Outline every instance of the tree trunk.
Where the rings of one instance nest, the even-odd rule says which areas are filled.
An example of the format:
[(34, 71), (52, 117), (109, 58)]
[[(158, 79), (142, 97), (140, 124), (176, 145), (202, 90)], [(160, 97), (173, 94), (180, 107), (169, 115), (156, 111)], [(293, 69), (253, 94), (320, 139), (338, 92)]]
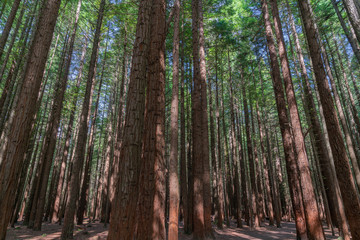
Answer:
[(138, 21), (136, 28), (136, 36), (134, 46), (127, 101), (126, 106), (125, 122), (123, 136), (119, 156), (120, 161), (119, 166), (115, 166), (118, 170), (114, 169), (115, 172), (118, 172), (115, 183), (115, 195), (113, 203), (117, 208), (112, 209), (108, 239), (118, 240), (119, 239), (133, 239), (136, 225), (136, 211), (137, 205), (140, 169), (144, 118), (146, 78), (146, 73), (148, 45), (150, 26), (150, 19), (151, 1), (142, 0), (139, 5)]
[[(257, 199), (258, 197), (257, 203), (258, 201), (257, 209), (257, 213), (259, 217), (259, 224), (260, 226), (264, 218), (264, 211), (263, 207), (264, 203), (262, 182), (261, 179), (262, 179), (259, 160), (258, 154), (258, 150), (257, 145), (255, 139), (256, 134), (255, 131), (255, 117), (253, 113), (253, 102), (252, 95), (253, 94), (249, 93), (250, 97), (249, 99), (250, 107), (251, 128), (251, 133), (253, 137), (253, 150), (255, 167), (256, 181)], [(255, 81), (254, 76), (253, 77), (253, 81)]]
[[(345, 139), (349, 154), (353, 169), (355, 177), (355, 181), (356, 183), (355, 187), (360, 188), (360, 168), (358, 162), (359, 157), (356, 152), (355, 145), (353, 142), (351, 133), (347, 123), (345, 113), (341, 103), (340, 97), (335, 82), (335, 80), (332, 74), (332, 69), (334, 69), (337, 75), (336, 67), (334, 63), (334, 58), (330, 51), (330, 55), (333, 61), (334, 68), (331, 68), (329, 61), (329, 58), (325, 49), (321, 43), (320, 46), (320, 50), (322, 54), (326, 68), (326, 72), (330, 80), (331, 88), (334, 98), (336, 107), (338, 112), (338, 116), (340, 119), (340, 123), (344, 133)], [(320, 88), (319, 91), (320, 94)]]
[[(239, 155), (240, 175), (241, 181), (242, 199), (242, 203), (245, 213), (245, 221), (247, 221), (247, 224), (250, 225), (249, 218), (249, 211), (250, 209), (247, 194), (247, 186), (245, 166), (245, 160), (242, 142), (242, 138), (241, 123), (240, 117), (236, 117), (238, 123), (236, 124), (237, 128), (238, 149)], [(239, 109), (237, 110), (240, 111)], [(238, 107), (239, 108), (239, 104)]]
[[(343, 74), (343, 78), (348, 95), (348, 99), (350, 103), (351, 108), (351, 112), (354, 120), (357, 132), (357, 133), (353, 134), (357, 136), (360, 134), (360, 124), (359, 115), (356, 106), (355, 101), (350, 88), (348, 78), (343, 64), (338, 45), (337, 40), (334, 35), (334, 40), (336, 53), (340, 64), (340, 68)], [(359, 160), (360, 162), (360, 159), (358, 159)]]
[(1, 35), (0, 38), (0, 61), (4, 51), (5, 45), (7, 41), (9, 35), (17, 12), (20, 4), (21, 0), (14, 0), (9, 16), (8, 15), (7, 20)]
[(293, 138), (288, 120), (285, 98), (281, 80), (280, 71), (277, 58), (277, 54), (274, 41), (273, 36), (267, 3), (266, 0), (262, 0), (262, 12), (265, 23), (266, 35), (268, 50), (269, 48), (271, 66), (272, 72), (271, 72), (274, 89), (276, 103), (277, 107), (280, 126), (282, 136), (287, 170), (289, 181), (290, 192), (295, 218), (297, 233), (298, 237), (302, 239), (307, 239), (307, 230), (305, 218), (299, 175), (295, 158)]
[[(184, 46), (183, 42), (184, 38), (184, 34), (182, 33), (181, 36), (181, 100), (180, 104), (181, 106), (180, 111), (181, 109), (180, 118), (180, 175), (180, 184), (181, 182), (180, 189), (180, 211), (182, 212), (182, 216), (184, 224), (184, 230), (186, 230), (188, 226), (188, 185), (187, 176), (186, 141), (186, 131), (185, 120), (186, 122), (185, 113), (185, 84), (184, 55)], [(183, 28), (184, 24), (182, 20), (182, 32), (183, 32)]]
[(73, 28), (71, 37), (69, 41), (69, 47), (64, 57), (66, 58), (65, 61), (64, 68), (60, 74), (58, 81), (55, 86), (52, 109), (50, 114), (49, 121), (46, 134), (44, 140), (44, 144), (42, 152), (42, 159), (41, 161), (45, 164), (42, 172), (42, 181), (40, 189), (39, 198), (36, 205), (37, 207), (36, 215), (33, 229), (39, 231), (41, 230), (41, 225), (43, 217), (43, 213), (45, 204), (48, 181), (49, 177), (57, 140), (57, 135), (62, 111), (66, 88), (67, 88), (68, 76), (70, 71), (71, 61), (75, 40), (76, 33), (77, 29), (77, 24), (79, 17), (81, 5), (81, 0), (80, 0), (76, 11), (75, 20)]
[(2, 203), (0, 209), (0, 238), (5, 238), (7, 226), (10, 219), (12, 210), (11, 207), (15, 197), (16, 185), (18, 177), (21, 171), (17, 166), (21, 165), (26, 152), (36, 109), (37, 94), (39, 91), (48, 53), (51, 43), (53, 33), (58, 14), (60, 4), (61, 0), (48, 0), (44, 6), (40, 15), (40, 19), (36, 28), (33, 43), (30, 49), (30, 54), (26, 68), (22, 86), (14, 113), (15, 117), (11, 124), (11, 131), (8, 136), (8, 141), (6, 145), (6, 150), (3, 156), (0, 173), (0, 202)]
[[(87, 203), (89, 183), (90, 179), (91, 171), (91, 165), (93, 156), (95, 136), (96, 136), (96, 122), (98, 113), (99, 103), (102, 87), (104, 76), (104, 72), (106, 64), (107, 56), (107, 44), (106, 44), (104, 56), (102, 66), (102, 70), (100, 78), (99, 87), (93, 115), (91, 122), (91, 127), (89, 136), (89, 140), (87, 150), (87, 154), (85, 163), (84, 174), (80, 194), (79, 204), (77, 212), (77, 221), (79, 225), (83, 223), (84, 211), (85, 213)], [(88, 109), (91, 109), (91, 103)]]
[(193, 76), (194, 88), (192, 92), (192, 118), (193, 154), (192, 168), (193, 174), (193, 212), (194, 238), (201, 239), (205, 239), (206, 235), (205, 224), (205, 208), (204, 203), (205, 199), (204, 192), (204, 159), (202, 146), (204, 143), (202, 142), (203, 138), (202, 132), (203, 130), (202, 97), (201, 86), (202, 88), (202, 80), (200, 72), (200, 44), (199, 40), (200, 36), (199, 30), (201, 18), (199, 10), (201, 5), (199, 0), (192, 0), (192, 14), (193, 58)]
[(59, 180), (57, 185), (57, 189), (55, 198), (54, 203), (54, 209), (51, 220), (54, 223), (59, 220), (60, 200), (62, 192), (64, 181), (67, 160), (69, 155), (70, 146), (70, 142), (73, 130), (73, 123), (74, 125), (76, 107), (78, 95), (79, 90), (82, 77), (82, 73), (86, 54), (87, 46), (87, 38), (85, 38), (85, 42), (83, 45), (80, 61), (79, 74), (78, 72), (77, 81), (75, 87), (75, 96), (71, 104), (71, 110), (66, 132), (65, 137), (65, 145), (63, 151), (62, 159), (60, 163), (61, 167), (60, 166)]
[[(254, 225), (255, 228), (260, 227), (259, 211), (259, 203), (257, 187), (256, 181), (255, 164), (252, 145), (252, 140), (250, 132), (250, 124), (249, 111), (247, 101), (244, 79), (242, 79), (242, 88), (243, 102), (245, 118), (246, 132), (247, 148), (249, 164), (250, 182), (251, 187), (249, 189), (250, 195), (249, 193), (250, 197), (252, 203), (250, 207), (253, 212), (254, 216)], [(253, 227), (253, 221), (251, 218), (250, 221), (250, 227)]]
[(165, 220), (165, 160), (164, 156), (165, 144), (164, 137), (165, 117), (165, 20), (165, 0), (152, 0), (150, 19), (150, 40), (148, 62), (149, 69), (154, 69), (154, 71), (150, 71), (147, 76), (147, 88), (144, 127), (143, 144), (142, 163), (139, 184), (138, 217), (137, 226), (136, 239), (160, 239), (166, 239)]
[(339, 20), (343, 30), (350, 44), (356, 58), (359, 64), (360, 64), (360, 50), (358, 41), (351, 33), (348, 28), (343, 17), (342, 16), (340, 11), (338, 7), (338, 3), (340, 3), (335, 1), (337, 0), (331, 0), (333, 7)]
[(357, 40), (360, 41), (360, 15), (355, 4), (355, 1), (353, 0), (343, 0), (344, 6), (348, 15), (349, 19), (356, 36)]
[(276, 37), (279, 48), (279, 53), (286, 94), (289, 108), (290, 120), (292, 127), (294, 138), (295, 149), (297, 154), (298, 162), (297, 160), (300, 176), (300, 178), (303, 196), (303, 201), (308, 231), (309, 238), (312, 238), (320, 240), (325, 238), (317, 204), (313, 185), (311, 177), (309, 163), (305, 147), (305, 143), (300, 120), (291, 74), (282, 29), (276, 0), (270, 0), (275, 28)]
[(269, 224), (270, 226), (274, 225), (274, 218), (273, 203), (271, 191), (271, 184), (269, 178), (269, 173), (268, 160), (266, 156), (264, 144), (264, 135), (265, 137), (263, 126), (261, 119), (261, 116), (259, 110), (259, 105), (257, 101), (256, 103), (256, 107), (257, 119), (259, 128), (260, 142), (260, 146), (262, 154), (262, 158), (264, 173), (265, 186), (267, 201), (267, 205), (269, 217)]
[[(221, 129), (220, 114), (219, 97), (218, 76), (218, 72), (217, 68), (218, 62), (217, 45), (215, 48), (215, 69), (216, 91), (216, 96), (215, 94), (216, 102), (216, 112), (217, 134), (217, 154), (218, 158), (217, 160), (218, 164), (217, 171), (217, 176), (218, 180), (217, 182), (218, 202), (219, 202), (218, 211), (219, 216), (218, 219), (218, 228), (220, 225), (220, 214), (221, 216), (221, 228), (224, 217), (224, 189), (223, 182), (222, 165), (222, 161), (221, 140)], [(225, 210), (228, 211), (228, 209)]]
[(77, 141), (77, 146), (75, 150), (72, 171), (72, 175), (70, 179), (69, 186), (68, 194), (69, 194), (67, 201), (64, 219), (64, 224), (62, 230), (61, 239), (68, 239), (73, 237), (74, 219), (75, 212), (77, 207), (77, 203), (79, 194), (80, 186), (81, 169), (83, 165), (85, 152), (85, 148), (87, 136), (88, 128), (90, 100), (93, 91), (96, 73), (96, 64), (98, 56), (98, 50), (100, 41), (101, 29), (102, 22), (104, 13), (105, 4), (105, 0), (101, 0), (94, 38), (92, 51), (89, 68), (85, 93), (82, 109), (80, 117), (78, 138)]
[(232, 71), (230, 58), (229, 49), (228, 50), (228, 68), (229, 72), (230, 94), (230, 105), (231, 127), (232, 148), (233, 158), (233, 166), (235, 174), (234, 175), (234, 189), (236, 205), (235, 215), (237, 222), (237, 227), (242, 228), (242, 218), (241, 199), (240, 186), (239, 165), (239, 161), (242, 160), (241, 152), (242, 151), (238, 152), (237, 143), (238, 145), (237, 140), (236, 136), (237, 136), (235, 124), (236, 124), (234, 106), (234, 100), (232, 75)]
[(357, 194), (354, 180), (352, 176), (341, 131), (340, 126), (333, 103), (330, 90), (323, 65), (319, 43), (317, 41), (317, 36), (311, 12), (309, 1), (298, 1), (303, 22), (309, 46), (310, 54), (313, 63), (315, 76), (316, 76), (316, 83), (319, 91), (320, 99), (326, 118), (326, 127), (328, 131), (330, 143), (333, 155), (338, 179), (342, 195), (344, 201), (345, 211), (349, 223), (351, 234), (354, 239), (360, 238), (360, 220), (358, 217), (360, 214), (360, 203)]
[(179, 35), (180, 9), (180, 1), (176, 0), (174, 7), (174, 35), (173, 40), (174, 44), (173, 49), (173, 79), (172, 90), (171, 113), (171, 128), (170, 151), (169, 183), (170, 189), (170, 194), (169, 217), (169, 223), (168, 240), (178, 240), (179, 217), (179, 213), (180, 191), (179, 187), (178, 166), (178, 129), (179, 95), (178, 97), (179, 91), (179, 44), (180, 40)]
[(203, 1), (199, 0), (198, 12), (199, 16), (199, 59), (200, 63), (199, 68), (199, 79), (201, 82), (201, 99), (202, 121), (202, 144), (199, 146), (202, 146), (203, 166), (203, 175), (204, 207), (204, 211), (205, 233), (208, 236), (213, 236), (213, 233), (211, 221), (211, 194), (210, 173), (209, 150), (209, 138), (208, 129), (207, 92), (206, 81), (205, 42), (204, 30), (203, 15)]
[[(335, 169), (332, 169), (331, 164), (332, 159), (330, 157), (327, 151), (325, 139), (322, 133), (320, 123), (316, 112), (316, 108), (313, 97), (302, 52), (296, 28), (289, 4), (287, 3), (287, 8), (289, 12), (289, 17), (293, 38), (294, 36), (296, 51), (297, 55), (300, 66), (301, 74), (302, 82), (301, 80), (303, 91), (304, 89), (305, 107), (308, 112), (309, 125), (311, 128), (312, 135), (314, 138), (315, 151), (318, 157), (320, 164), (321, 172), (324, 177), (323, 179), (325, 186), (337, 186), (337, 180), (335, 174)], [(341, 222), (345, 221), (346, 223), (346, 219), (338, 219), (336, 214), (337, 210), (337, 203), (335, 191), (335, 187), (326, 187), (325, 189), (329, 204), (333, 222)], [(344, 226), (347, 225), (342, 224), (339, 226)], [(346, 229), (343, 230), (347, 233)]]

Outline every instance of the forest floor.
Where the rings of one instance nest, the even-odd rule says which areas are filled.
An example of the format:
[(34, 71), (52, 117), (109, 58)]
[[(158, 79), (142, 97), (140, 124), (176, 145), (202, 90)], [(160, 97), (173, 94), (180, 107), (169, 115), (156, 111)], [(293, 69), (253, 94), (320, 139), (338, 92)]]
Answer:
[[(280, 228), (269, 226), (267, 222), (260, 228), (252, 230), (247, 226), (241, 229), (236, 227), (235, 222), (232, 222), (231, 227), (220, 230), (214, 227), (214, 235), (216, 240), (240, 240), (244, 239), (255, 240), (270, 240), (274, 239), (283, 240), (289, 240), (296, 239), (296, 235), (295, 224), (291, 222), (282, 222), (282, 227)], [(51, 240), (60, 239), (62, 225), (54, 224), (44, 223), (42, 227), (42, 231), (34, 231), (26, 227), (19, 224), (15, 225), (15, 228), (8, 228), (6, 240), (18, 240), (22, 239), (33, 240)], [(79, 240), (89, 239), (90, 240), (105, 240), (108, 233), (108, 229), (104, 227), (103, 223), (96, 222), (94, 223), (81, 225), (77, 225), (74, 231), (74, 239)], [(184, 234), (182, 227), (179, 231), (179, 240), (191, 240), (193, 236)], [(326, 239), (338, 239), (338, 236), (332, 236), (330, 230), (325, 227)]]

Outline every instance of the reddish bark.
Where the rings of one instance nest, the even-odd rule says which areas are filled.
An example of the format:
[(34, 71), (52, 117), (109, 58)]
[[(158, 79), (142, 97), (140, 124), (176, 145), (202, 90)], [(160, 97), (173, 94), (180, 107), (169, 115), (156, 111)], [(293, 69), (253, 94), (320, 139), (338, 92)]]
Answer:
[(21, 169), (17, 167), (22, 164), (27, 148), (36, 110), (37, 95), (40, 89), (41, 82), (54, 29), (57, 18), (61, 0), (48, 0), (41, 10), (39, 21), (34, 34), (33, 43), (29, 51), (30, 53), (26, 67), (22, 86), (14, 112), (14, 118), (11, 124), (11, 131), (8, 136), (8, 140), (5, 153), (3, 157), (0, 172), (0, 200), (1, 204), (0, 209), (0, 238), (5, 238), (7, 226), (11, 216), (12, 211), (11, 207), (15, 197), (16, 185)]
[(15, 0), (10, 11), (10, 14), (8, 15), (6, 23), (3, 29), (2, 33), (0, 37), (0, 59), (1, 59), (4, 49), (6, 43), (12, 27), (14, 20), (16, 16), (21, 0)]
[[(136, 213), (138, 194), (139, 180), (141, 161), (141, 154), (143, 131), (145, 102), (146, 72), (148, 45), (150, 26), (150, 19), (151, 1), (142, 0), (139, 5), (138, 19), (136, 29), (136, 35), (133, 52), (132, 65), (130, 76), (126, 106), (125, 122), (122, 141), (119, 156), (122, 162), (115, 166), (118, 170), (114, 169), (115, 172), (118, 172), (115, 182), (115, 195), (113, 203), (117, 208), (112, 209), (110, 220), (110, 225), (108, 239), (125, 239), (133, 239), (135, 231), (137, 214)], [(115, 159), (117, 153), (115, 149)]]
[(173, 80), (172, 91), (171, 114), (171, 129), (170, 150), (170, 154), (169, 181), (170, 193), (169, 216), (169, 223), (168, 240), (178, 240), (179, 217), (179, 213), (180, 191), (179, 187), (178, 166), (178, 129), (179, 95), (178, 97), (179, 91), (179, 44), (180, 40), (179, 35), (180, 9), (180, 1), (176, 0), (174, 8), (174, 31), (173, 62)]
[(82, 169), (85, 156), (85, 150), (88, 128), (90, 105), (91, 98), (93, 91), (96, 73), (96, 64), (98, 56), (98, 51), (100, 39), (102, 22), (103, 20), (105, 4), (105, 0), (101, 0), (96, 27), (93, 44), (92, 52), (90, 62), (84, 99), (80, 116), (79, 129), (77, 141), (77, 146), (75, 150), (73, 163), (69, 185), (68, 196), (65, 213), (64, 220), (64, 224), (62, 230), (61, 239), (68, 239), (73, 237), (74, 219), (75, 212), (77, 207), (78, 198), (79, 198), (81, 170)]
[(317, 240), (325, 239), (324, 233), (320, 217), (311, 176), (310, 171), (309, 163), (305, 147), (305, 143), (300, 120), (291, 74), (281, 24), (276, 0), (270, 0), (274, 23), (277, 42), (279, 47), (279, 55), (287, 99), (289, 111), (289, 115), (294, 137), (294, 142), (298, 160), (297, 163), (299, 170), (303, 197), (303, 201), (308, 231), (309, 238), (319, 239)]
[(280, 69), (278, 62), (276, 49), (275, 46), (268, 8), (266, 0), (262, 0), (262, 12), (265, 23), (266, 37), (270, 56), (271, 68), (272, 69), (271, 73), (274, 89), (275, 98), (277, 107), (280, 126), (283, 142), (286, 163), (286, 167), (288, 175), (291, 199), (295, 216), (297, 235), (302, 239), (307, 239), (307, 229), (305, 219), (305, 217), (299, 174), (295, 158), (294, 144), (287, 112), (285, 98), (281, 80)]
[(345, 207), (345, 211), (348, 221), (353, 239), (360, 238), (360, 218), (358, 217), (360, 214), (360, 204), (356, 189), (354, 180), (352, 176), (348, 158), (339, 123), (333, 102), (322, 59), (320, 47), (317, 41), (317, 36), (316, 31), (311, 13), (311, 8), (309, 2), (307, 1), (298, 1), (306, 35), (308, 42), (310, 53), (314, 68), (314, 72), (316, 79), (316, 83), (319, 91), (320, 99), (324, 112), (327, 130), (328, 130), (330, 144), (332, 151), (338, 180)]
[(166, 240), (165, 219), (165, 197), (166, 193), (165, 184), (165, 114), (165, 20), (165, 0), (152, 0), (150, 16), (150, 34), (148, 60), (147, 87), (144, 128), (142, 157), (141, 170), (139, 184), (138, 214), (137, 219), (137, 227), (135, 239), (160, 239)]

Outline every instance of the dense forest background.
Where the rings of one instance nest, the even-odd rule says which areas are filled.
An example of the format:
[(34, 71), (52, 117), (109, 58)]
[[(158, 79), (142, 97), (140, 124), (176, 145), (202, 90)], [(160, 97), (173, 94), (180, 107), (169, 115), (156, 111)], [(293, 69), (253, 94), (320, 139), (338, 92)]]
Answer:
[(0, 239), (5, 239), (7, 230), (19, 226), (40, 231), (44, 223), (61, 224), (61, 239), (73, 238), (74, 227), (97, 222), (109, 226), (108, 239), (174, 239), (189, 233), (196, 239), (221, 236), (214, 229), (271, 226), (281, 227), (285, 222), (295, 222), (297, 239), (327, 239), (329, 233), (346, 240), (360, 240), (360, 91), (360, 4), (358, 0), (170, 0), (1, 0), (0, 8)]

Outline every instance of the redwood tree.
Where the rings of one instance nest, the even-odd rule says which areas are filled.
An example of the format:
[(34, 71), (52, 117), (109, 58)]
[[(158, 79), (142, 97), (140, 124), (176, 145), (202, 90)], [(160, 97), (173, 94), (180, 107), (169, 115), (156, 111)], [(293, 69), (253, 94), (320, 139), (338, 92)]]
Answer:
[(5, 148), (5, 152), (2, 157), (0, 173), (0, 238), (4, 239), (6, 235), (6, 231), (12, 212), (12, 205), (14, 201), (17, 182), (21, 170), (18, 166), (22, 165), (27, 148), (36, 110), (36, 106), (37, 98), (40, 88), (47, 58), (56, 22), (61, 1), (59, 0), (48, 0), (42, 7), (38, 23), (36, 27), (32, 44), (30, 48), (23, 81), (16, 106), (14, 110), (14, 118), (11, 124), (11, 130), (8, 136), (8, 140)]
[(317, 41), (317, 37), (310, 5), (309, 0), (302, 1), (298, 0), (301, 16), (304, 26), (309, 47), (310, 56), (314, 67), (314, 72), (322, 106), (324, 111), (326, 126), (329, 136), (330, 145), (332, 150), (335, 165), (336, 169), (336, 173), (344, 203), (346, 216), (350, 227), (351, 234), (354, 239), (360, 238), (360, 211), (360, 202), (357, 193), (354, 180), (351, 171), (342, 134), (340, 128), (339, 122), (333, 102), (330, 89), (323, 64), (319, 43)]
[(68, 239), (73, 237), (74, 217), (77, 206), (79, 196), (80, 188), (80, 180), (81, 174), (80, 174), (83, 164), (85, 156), (85, 149), (88, 129), (90, 102), (92, 95), (96, 73), (96, 66), (98, 55), (99, 42), (100, 42), (101, 29), (104, 13), (106, 0), (102, 0), (100, 4), (96, 27), (93, 44), (92, 51), (86, 85), (85, 95), (80, 116), (79, 129), (77, 141), (77, 145), (75, 150), (72, 171), (71, 178), (69, 183), (68, 196), (65, 213), (64, 220), (64, 224), (62, 230), (61, 239)]

